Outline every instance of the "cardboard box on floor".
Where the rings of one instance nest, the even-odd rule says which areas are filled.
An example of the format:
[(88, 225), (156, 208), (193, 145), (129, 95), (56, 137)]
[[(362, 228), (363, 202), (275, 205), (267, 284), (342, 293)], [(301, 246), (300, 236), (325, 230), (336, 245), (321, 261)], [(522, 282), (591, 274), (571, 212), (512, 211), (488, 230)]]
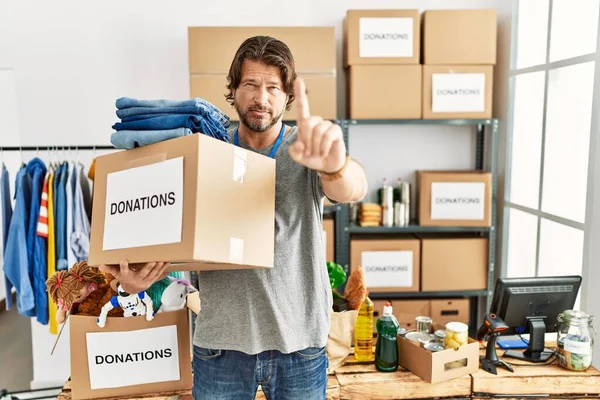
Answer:
[(74, 400), (115, 397), (122, 398), (143, 394), (179, 390), (190, 390), (193, 386), (191, 362), (188, 308), (181, 310), (156, 314), (152, 321), (146, 321), (144, 316), (124, 318), (108, 318), (104, 329), (97, 326), (97, 316), (70, 315), (70, 345), (72, 396)]
[(487, 290), (488, 250), (488, 238), (462, 237), (450, 238), (444, 237), (421, 237), (421, 291), (449, 291), (472, 290)]
[[(239, 120), (238, 115), (225, 99), (227, 81), (226, 78), (236, 52), (243, 42), (252, 36), (263, 35), (271, 36), (285, 43), (292, 53), (297, 74), (305, 80), (312, 113), (331, 120), (336, 119), (337, 113), (336, 69), (337, 69), (335, 27), (189, 27), (188, 32), (190, 87), (190, 97), (201, 97), (209, 101), (231, 117), (232, 122)], [(295, 101), (291, 109), (284, 114), (284, 119), (296, 119)]]
[(373, 240), (369, 239), (352, 239), (350, 245), (350, 269), (361, 265), (364, 270), (367, 289), (371, 292), (417, 292), (420, 288), (420, 240), (413, 238), (400, 239)]
[(470, 9), (466, 10), (426, 10), (423, 14), (423, 64), (439, 65), (456, 64), (477, 64), (491, 65), (496, 64), (497, 34), (497, 13), (495, 9)]
[(274, 237), (275, 163), (272, 159), (201, 134), (197, 134), (97, 157), (96, 163), (89, 265), (118, 264), (121, 259), (128, 259), (130, 263), (143, 263), (153, 261), (167, 261), (172, 263), (171, 270), (203, 270), (273, 268)]
[(470, 321), (470, 316), (469, 309), (470, 305), (468, 299), (436, 299), (430, 301), (430, 308), (431, 310), (430, 315), (432, 319), (433, 328), (434, 330), (443, 329), (445, 330), (445, 325), (450, 322), (462, 322), (468, 325)]
[(469, 339), (469, 343), (456, 349), (448, 349), (437, 352), (431, 352), (423, 348), (418, 344), (407, 339), (398, 337), (398, 349), (399, 365), (415, 374), (428, 383), (436, 383), (445, 381), (469, 374), (475, 373), (479, 368), (479, 342)]
[(490, 172), (470, 171), (417, 171), (418, 208), (419, 226), (454, 226), (477, 227), (487, 227), (491, 225), (491, 176)]
[(348, 10), (344, 23), (344, 56), (345, 66), (365, 64), (420, 64), (421, 22), (419, 10)]
[(424, 65), (422, 85), (423, 119), (481, 119), (492, 118), (493, 88), (493, 66), (461, 65), (444, 65), (440, 66)]
[(349, 69), (348, 102), (350, 119), (420, 119), (422, 115), (422, 101), (421, 97), (422, 87), (422, 65), (351, 65)]

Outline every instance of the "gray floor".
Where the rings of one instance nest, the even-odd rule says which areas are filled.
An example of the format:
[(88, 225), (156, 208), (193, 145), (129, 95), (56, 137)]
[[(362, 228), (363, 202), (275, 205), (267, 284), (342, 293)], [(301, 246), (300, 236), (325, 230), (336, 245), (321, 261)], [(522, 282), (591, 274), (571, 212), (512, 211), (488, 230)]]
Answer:
[(19, 315), (15, 307), (10, 311), (0, 311), (0, 391), (7, 388), (9, 392), (25, 390), (29, 390), (33, 375), (32, 347), (31, 324), (30, 319)]

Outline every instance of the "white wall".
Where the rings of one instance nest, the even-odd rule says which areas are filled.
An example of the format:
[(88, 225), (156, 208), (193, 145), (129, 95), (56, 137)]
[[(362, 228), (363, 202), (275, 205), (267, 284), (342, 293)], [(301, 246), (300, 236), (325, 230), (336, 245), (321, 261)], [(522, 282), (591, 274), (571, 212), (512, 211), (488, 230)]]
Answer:
[[(157, 1), (111, 1), (87, 3), (76, 1), (32, 2), (0, 2), (0, 69), (13, 71), (15, 77), (17, 120), (8, 131), (0, 129), (0, 145), (50, 145), (63, 146), (108, 144), (112, 124), (116, 122), (114, 102), (119, 97), (188, 99), (187, 26), (232, 26), (236, 25), (271, 26), (310, 26), (335, 25), (339, 39), (338, 52), (338, 66), (339, 116), (345, 116), (345, 80), (341, 60), (342, 21), (348, 8), (413, 8), (422, 10), (436, 8), (495, 8), (501, 0), (406, 0), (402, 2), (378, 0), (343, 0), (292, 2), (272, 1), (180, 1), (167, 4)], [(390, 179), (409, 176), (414, 168), (471, 168), (473, 164), (473, 135), (468, 133), (470, 128), (442, 127), (417, 128), (413, 127), (381, 126), (352, 128), (351, 149), (366, 168), (374, 189), (377, 180), (386, 175)], [(63, 337), (54, 357), (50, 359), (48, 346), (52, 341), (45, 327), (40, 329), (33, 321), (34, 359), (34, 384), (65, 380), (69, 374), (67, 336)], [(386, 166), (381, 160), (383, 154), (398, 156)], [(436, 145), (436, 151), (428, 151), (427, 144)], [(13, 164), (13, 177), (19, 164)], [(418, 146), (419, 155), (411, 146)]]

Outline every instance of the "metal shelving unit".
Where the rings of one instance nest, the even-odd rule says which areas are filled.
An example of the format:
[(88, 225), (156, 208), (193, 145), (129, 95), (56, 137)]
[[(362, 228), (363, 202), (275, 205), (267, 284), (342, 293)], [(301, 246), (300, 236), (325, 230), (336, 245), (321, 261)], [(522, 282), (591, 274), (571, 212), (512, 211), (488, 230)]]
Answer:
[(487, 291), (483, 291), (446, 291), (424, 292), (370, 292), (368, 296), (372, 299), (398, 299), (421, 298), (449, 298), (472, 297), (487, 296)]
[(350, 225), (346, 228), (350, 233), (359, 234), (404, 234), (435, 233), (482, 233), (489, 232), (490, 228), (488, 227), (461, 227), (439, 226), (429, 226), (411, 225), (400, 227), (363, 227), (354, 225)]
[(474, 170), (486, 170), (490, 172), (492, 177), (491, 216), (491, 226), (482, 228), (464, 227), (449, 227), (445, 226), (435, 227), (412, 225), (404, 227), (361, 227), (350, 224), (349, 209), (348, 205), (337, 206), (336, 213), (336, 262), (349, 271), (349, 245), (351, 235), (369, 235), (378, 236), (394, 234), (415, 234), (424, 233), (455, 234), (470, 234), (488, 237), (488, 290), (476, 291), (402, 292), (382, 293), (371, 293), (372, 299), (444, 298), (468, 298), (470, 302), (470, 332), (472, 336), (481, 323), (482, 316), (489, 308), (495, 277), (496, 221), (497, 183), (498, 119), (473, 119), (427, 120), (416, 119), (408, 120), (356, 120), (352, 119), (337, 121), (342, 128), (346, 145), (351, 155), (351, 147), (349, 137), (350, 126), (364, 125), (442, 125), (474, 127), (476, 137)]

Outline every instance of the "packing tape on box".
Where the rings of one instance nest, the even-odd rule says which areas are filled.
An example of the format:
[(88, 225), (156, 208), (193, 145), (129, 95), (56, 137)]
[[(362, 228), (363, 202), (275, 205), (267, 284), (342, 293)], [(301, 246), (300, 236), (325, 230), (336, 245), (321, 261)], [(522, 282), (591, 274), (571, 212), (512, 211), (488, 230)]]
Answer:
[(243, 183), (244, 177), (247, 170), (247, 151), (238, 147), (234, 147), (233, 160), (233, 180), (240, 183)]
[(244, 245), (244, 240), (239, 238), (230, 237), (230, 249), (229, 260), (230, 262), (239, 264), (243, 263)]

